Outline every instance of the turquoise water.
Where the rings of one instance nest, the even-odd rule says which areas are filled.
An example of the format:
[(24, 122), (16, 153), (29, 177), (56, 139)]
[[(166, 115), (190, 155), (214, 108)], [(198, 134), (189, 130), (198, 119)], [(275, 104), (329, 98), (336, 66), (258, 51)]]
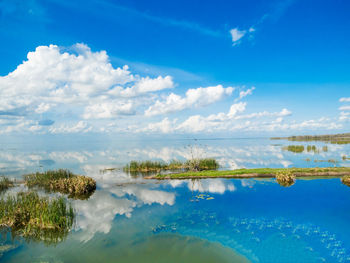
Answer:
[[(184, 159), (193, 157), (214, 157), (220, 162), (222, 169), (248, 167), (293, 167), (334, 166), (325, 160), (333, 159), (338, 161), (337, 166), (349, 166), (350, 162), (341, 158), (349, 153), (350, 146), (310, 142), (306, 143), (279, 141), (272, 141), (268, 139), (227, 139), (223, 140), (170, 140), (90, 141), (78, 140), (74, 142), (65, 141), (39, 144), (7, 142), (0, 143), (0, 173), (16, 178), (27, 172), (59, 168), (64, 168), (93, 177), (97, 182), (97, 191), (87, 200), (71, 200), (77, 215), (75, 225), (65, 240), (55, 244), (48, 245), (43, 242), (29, 242), (19, 239), (12, 240), (8, 233), (2, 233), (1, 262), (350, 262), (350, 212), (350, 188), (342, 184), (339, 178), (329, 179), (299, 180), (292, 187), (286, 188), (279, 186), (274, 180), (236, 179), (175, 180), (164, 181), (147, 180), (124, 173), (120, 168), (131, 160), (159, 160)], [(298, 154), (283, 150), (283, 145), (315, 145), (320, 148), (327, 145), (327, 152), (306, 152)], [(107, 168), (118, 168), (114, 170), (103, 170)]]

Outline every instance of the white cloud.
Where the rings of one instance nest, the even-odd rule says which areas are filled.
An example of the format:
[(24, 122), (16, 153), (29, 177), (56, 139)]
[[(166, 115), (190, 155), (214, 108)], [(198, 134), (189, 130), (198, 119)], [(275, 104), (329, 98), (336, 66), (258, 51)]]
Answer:
[(350, 110), (350, 106), (342, 106), (338, 108), (340, 109), (338, 110), (345, 111), (349, 111)]
[(231, 95), (234, 89), (235, 88), (229, 87), (224, 89), (222, 85), (213, 86), (204, 88), (190, 89), (186, 92), (185, 97), (182, 97), (173, 93), (166, 97), (165, 101), (161, 101), (157, 100), (155, 104), (150, 106), (145, 112), (145, 116), (152, 116), (156, 115), (169, 113), (183, 110), (188, 108), (195, 107), (205, 106), (216, 102), (222, 99), (225, 95), (227, 96)]
[(55, 134), (56, 133), (85, 133), (91, 130), (93, 128), (87, 124), (87, 123), (83, 121), (79, 121), (79, 122), (74, 125), (75, 124), (70, 125), (72, 124), (63, 125), (56, 127), (52, 127), (50, 128), (50, 132)]
[(350, 97), (343, 97), (338, 100), (341, 102), (350, 102)]
[(232, 46), (238, 46), (241, 42), (244, 37), (245, 39), (247, 35), (249, 40), (253, 38), (253, 35), (256, 30), (256, 28), (252, 26), (249, 29), (245, 30), (239, 30), (237, 27), (232, 29), (229, 31), (232, 39)]
[(232, 36), (232, 41), (233, 45), (238, 45), (240, 40), (244, 37), (247, 32), (246, 30), (239, 30), (238, 28), (234, 28), (230, 30), (231, 38)]
[(113, 68), (106, 51), (92, 52), (89, 47), (83, 44), (77, 44), (65, 50), (55, 45), (37, 47), (34, 52), (29, 52), (26, 60), (12, 72), (0, 78), (0, 112), (9, 116), (24, 116), (28, 119), (38, 119), (36, 115), (48, 113), (60, 116), (67, 115), (78, 120), (82, 117), (86, 119), (115, 118), (121, 115), (128, 115), (135, 114), (134, 104), (137, 104), (135, 97), (143, 94), (156, 92), (175, 87), (171, 76), (151, 78), (149, 76), (141, 77), (130, 73), (128, 66)]
[(83, 116), (84, 119), (101, 119), (112, 118), (119, 115), (131, 115), (135, 114), (134, 104), (130, 101), (127, 102), (122, 102), (119, 104), (112, 103), (108, 102), (90, 105), (85, 108)]
[(239, 100), (247, 96), (252, 94), (253, 90), (255, 90), (255, 87), (251, 87), (251, 88), (244, 91), (241, 91), (239, 94), (239, 98), (236, 99)]

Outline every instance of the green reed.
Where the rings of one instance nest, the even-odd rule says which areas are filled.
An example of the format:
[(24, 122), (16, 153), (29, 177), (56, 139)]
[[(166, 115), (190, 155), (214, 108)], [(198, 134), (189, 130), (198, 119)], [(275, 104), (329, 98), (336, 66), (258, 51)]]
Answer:
[(65, 238), (72, 226), (75, 218), (74, 211), (71, 205), (66, 203), (66, 200), (62, 197), (51, 198), (39, 196), (36, 192), (19, 192), (16, 196), (10, 195), (0, 197), (0, 225), (2, 229), (9, 228), (14, 237), (19, 236), (25, 237), (26, 239), (38, 241), (43, 241), (46, 243), (57, 243)]
[(122, 169), (125, 171), (128, 172), (159, 172), (162, 170), (179, 170), (179, 169), (195, 171), (208, 170), (214, 170), (218, 169), (219, 165), (215, 159), (211, 158), (204, 158), (200, 159), (195, 159), (184, 161), (173, 160), (167, 163), (159, 161), (132, 161)]
[(0, 192), (4, 191), (14, 186), (14, 182), (9, 179), (5, 177), (0, 177)]

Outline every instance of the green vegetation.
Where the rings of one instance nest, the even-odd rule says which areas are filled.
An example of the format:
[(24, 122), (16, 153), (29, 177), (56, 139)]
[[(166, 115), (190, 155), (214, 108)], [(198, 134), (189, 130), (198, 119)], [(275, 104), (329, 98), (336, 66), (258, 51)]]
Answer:
[(350, 176), (343, 176), (341, 179), (342, 183), (345, 185), (346, 185), (350, 187)]
[(184, 179), (207, 178), (274, 178), (278, 172), (283, 172), (290, 171), (293, 175), (297, 177), (320, 176), (337, 176), (350, 175), (350, 168), (346, 167), (328, 167), (326, 168), (265, 168), (247, 169), (243, 169), (220, 171), (190, 171), (181, 173), (165, 174), (160, 174), (153, 176), (145, 177), (148, 179)]
[(189, 169), (190, 171), (194, 171), (211, 170), (215, 170), (219, 168), (219, 164), (218, 163), (215, 159), (211, 158), (205, 158), (203, 159), (196, 159), (188, 160), (186, 163), (186, 169)]
[(342, 134), (337, 134), (329, 135), (331, 134), (325, 135), (310, 135), (300, 136), (280, 137), (273, 137), (270, 139), (275, 140), (286, 139), (290, 141), (319, 141), (328, 142), (334, 144), (349, 144), (350, 142), (350, 133), (344, 133)]
[(286, 146), (282, 148), (283, 150), (292, 152), (297, 153), (302, 153), (304, 150), (304, 146), (302, 145), (290, 145)]
[[(300, 153), (304, 152), (305, 148), (303, 145), (287, 145), (289, 146), (284, 146), (282, 149), (286, 151), (288, 151), (296, 153)], [(306, 147), (306, 151), (309, 152), (320, 153), (321, 151), (326, 152), (328, 151), (328, 147), (327, 146), (323, 146), (322, 149), (317, 148), (315, 145), (307, 145)]]
[(12, 236), (22, 236), (29, 240), (42, 241), (48, 244), (56, 243), (64, 239), (67, 235), (74, 221), (74, 212), (72, 207), (68, 205), (63, 197), (49, 199), (48, 197), (40, 197), (36, 192), (20, 192), (15, 196), (9, 195), (0, 198), (0, 226), (3, 228), (11, 228)]
[(276, 179), (277, 183), (284, 187), (288, 187), (293, 185), (295, 182), (295, 175), (294, 175), (292, 170), (282, 170), (277, 172), (276, 173)]
[(14, 185), (13, 181), (12, 181), (9, 179), (5, 177), (0, 177), (0, 192), (4, 191), (10, 188), (11, 187), (15, 186)]
[(26, 185), (31, 188), (36, 186), (44, 188), (47, 191), (53, 191), (68, 194), (70, 198), (86, 199), (95, 191), (96, 187), (96, 182), (92, 178), (84, 176), (76, 175), (67, 170), (61, 169), (55, 170), (47, 171), (43, 173), (38, 173), (40, 172), (29, 174), (24, 176), (25, 182)]
[(350, 160), (350, 158), (344, 155), (343, 154), (342, 159), (343, 161)]
[(202, 159), (194, 159), (183, 162), (177, 160), (173, 160), (169, 163), (154, 161), (132, 161), (124, 167), (124, 171), (129, 172), (159, 172), (163, 170), (188, 170), (193, 171), (212, 170), (216, 170), (219, 166), (218, 162), (212, 158), (204, 158)]

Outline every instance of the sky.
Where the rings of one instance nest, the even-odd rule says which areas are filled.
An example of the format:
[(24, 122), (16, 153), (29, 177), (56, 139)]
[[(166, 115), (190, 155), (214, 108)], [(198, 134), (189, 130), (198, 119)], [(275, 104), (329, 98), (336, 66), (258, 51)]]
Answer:
[(236, 136), (260, 136), (335, 133), (350, 131), (350, 2), (346, 0), (291, 0), (199, 1), (83, 0), (0, 0), (0, 135), (32, 134), (36, 135), (59, 134), (99, 134), (111, 136), (130, 134), (137, 136), (151, 135)]

